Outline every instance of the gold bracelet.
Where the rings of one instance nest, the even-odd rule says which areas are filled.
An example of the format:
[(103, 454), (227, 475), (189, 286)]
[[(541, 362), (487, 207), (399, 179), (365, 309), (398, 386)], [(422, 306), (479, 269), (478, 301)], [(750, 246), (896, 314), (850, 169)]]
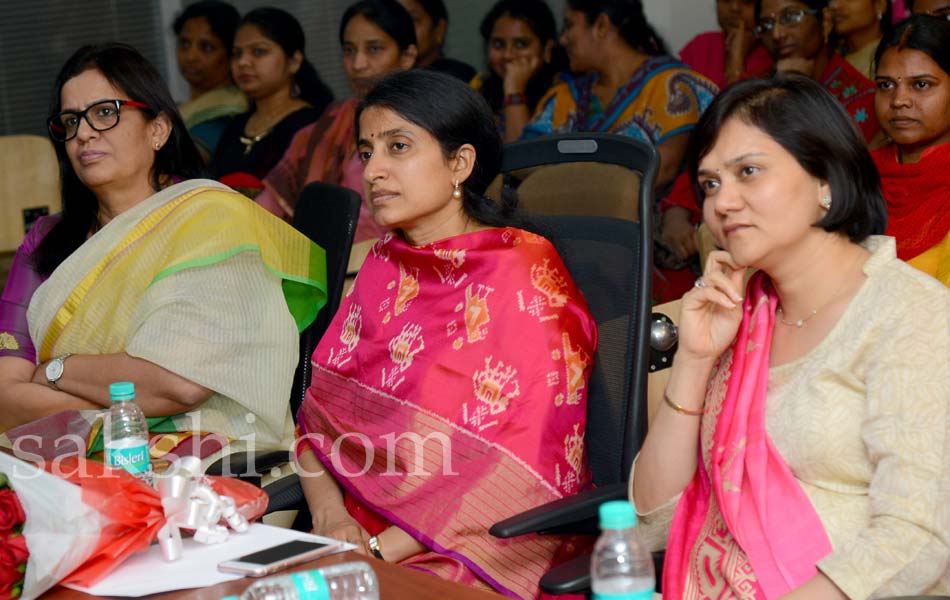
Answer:
[(677, 404), (671, 400), (666, 391), (664, 391), (663, 397), (666, 404), (678, 413), (690, 416), (702, 416), (705, 412), (702, 410), (696, 411), (688, 409)]

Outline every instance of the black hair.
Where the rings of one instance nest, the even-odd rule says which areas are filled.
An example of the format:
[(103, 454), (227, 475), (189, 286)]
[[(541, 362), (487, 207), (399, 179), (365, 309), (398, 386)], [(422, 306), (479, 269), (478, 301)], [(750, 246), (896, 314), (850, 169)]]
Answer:
[(950, 73), (950, 22), (943, 18), (924, 14), (917, 14), (909, 17), (901, 22), (881, 40), (876, 51), (873, 64), (876, 71), (885, 52), (892, 48), (917, 50), (926, 54), (946, 73)]
[(187, 6), (175, 19), (173, 25), (173, 30), (176, 36), (180, 35), (186, 22), (192, 19), (204, 18), (214, 34), (223, 44), (227, 54), (231, 54), (235, 34), (240, 22), (240, 16), (237, 10), (230, 4), (217, 0), (201, 0)]
[[(480, 32), (487, 48), (495, 22), (505, 16), (524, 22), (539, 39), (543, 48), (551, 40), (553, 47), (551, 61), (545, 62), (529, 80), (525, 92), (528, 108), (532, 113), (536, 105), (548, 90), (559, 72), (567, 69), (567, 60), (563, 49), (558, 43), (558, 34), (554, 15), (544, 0), (498, 0), (483, 19), (480, 26)], [(490, 69), (482, 82), (481, 92), (495, 113), (502, 112), (504, 97), (503, 80)]]
[(700, 161), (713, 147), (724, 124), (732, 117), (763, 131), (792, 155), (802, 168), (812, 176), (828, 183), (831, 191), (832, 204), (826, 215), (814, 225), (830, 232), (843, 232), (854, 242), (860, 242), (870, 235), (883, 233), (886, 227), (886, 206), (877, 170), (863, 138), (840, 103), (817, 82), (803, 75), (779, 73), (769, 78), (743, 80), (729, 87), (719, 95), (701, 117), (692, 135), (687, 153), (687, 166), (699, 203), (704, 199), (696, 179)]
[(261, 7), (253, 10), (246, 14), (241, 22), (241, 26), (248, 25), (255, 25), (263, 35), (280, 46), (288, 59), (298, 50), (303, 57), (300, 67), (294, 76), (294, 81), (299, 91), (299, 97), (320, 111), (333, 101), (332, 91), (322, 80), (313, 66), (305, 55), (305, 36), (300, 23), (289, 13), (280, 9), (269, 7)]
[(463, 144), (470, 144), (475, 148), (476, 158), (471, 175), (463, 184), (463, 210), (469, 218), (482, 224), (495, 227), (514, 226), (519, 224), (517, 201), (512, 194), (498, 203), (484, 195), (487, 188), (499, 172), (501, 165), (502, 141), (496, 127), (493, 115), (485, 100), (470, 87), (453, 76), (428, 70), (420, 69), (393, 73), (383, 78), (362, 100), (356, 111), (356, 139), (360, 137), (359, 117), (368, 108), (375, 107), (388, 109), (425, 130), (439, 142), (444, 156), (449, 160)]
[(414, 24), (411, 16), (405, 8), (395, 0), (360, 0), (347, 8), (341, 20), (339, 32), (339, 39), (341, 46), (344, 42), (345, 28), (350, 21), (357, 16), (363, 17), (381, 29), (395, 41), (400, 51), (404, 51), (417, 43)]
[[(163, 79), (152, 64), (131, 46), (119, 43), (82, 46), (64, 64), (55, 81), (49, 114), (55, 115), (61, 112), (61, 91), (66, 82), (87, 70), (97, 70), (115, 87), (128, 95), (129, 99), (146, 104), (149, 108), (140, 110), (148, 121), (163, 113), (170, 120), (171, 128), (169, 138), (161, 149), (156, 152), (150, 175), (151, 186), (157, 191), (172, 178), (189, 179), (204, 176), (204, 165), (200, 153), (192, 140)], [(88, 234), (96, 222), (99, 205), (96, 197), (90, 189), (83, 184), (74, 170), (62, 142), (54, 142), (60, 173), (62, 208), (62, 218), (44, 238), (33, 257), (36, 268), (43, 276), (52, 273), (61, 262), (86, 241)]]
[(442, 0), (415, 0), (429, 16), (433, 23), (437, 25), (441, 21), (448, 23), (448, 16), (446, 8)]
[(605, 14), (619, 31), (622, 37), (628, 45), (649, 55), (663, 55), (668, 53), (665, 43), (646, 18), (641, 0), (567, 0), (567, 4), (570, 9), (584, 13), (588, 24), (593, 24), (600, 14)]

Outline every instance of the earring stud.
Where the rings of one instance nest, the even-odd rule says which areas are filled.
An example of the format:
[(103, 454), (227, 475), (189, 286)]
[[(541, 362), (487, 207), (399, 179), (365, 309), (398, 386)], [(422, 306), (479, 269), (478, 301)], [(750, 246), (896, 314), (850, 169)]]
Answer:
[(830, 195), (825, 195), (820, 201), (819, 203), (822, 208), (826, 210), (830, 210), (832, 204), (832, 200)]

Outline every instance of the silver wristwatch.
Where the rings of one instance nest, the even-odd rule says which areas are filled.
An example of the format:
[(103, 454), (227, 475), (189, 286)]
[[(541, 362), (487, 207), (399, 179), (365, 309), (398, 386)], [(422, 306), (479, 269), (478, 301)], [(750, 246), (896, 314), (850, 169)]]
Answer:
[(64, 354), (53, 359), (48, 363), (45, 369), (45, 374), (47, 379), (47, 383), (53, 388), (58, 390), (60, 389), (57, 385), (58, 380), (64, 375), (64, 366), (65, 360), (73, 354)]

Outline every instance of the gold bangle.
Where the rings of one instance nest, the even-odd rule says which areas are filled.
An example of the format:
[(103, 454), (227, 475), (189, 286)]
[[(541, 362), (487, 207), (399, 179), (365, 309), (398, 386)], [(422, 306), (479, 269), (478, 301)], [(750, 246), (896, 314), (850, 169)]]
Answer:
[(671, 400), (666, 391), (664, 391), (663, 397), (666, 404), (678, 413), (690, 416), (702, 416), (705, 412), (702, 410), (696, 411), (688, 409), (677, 404)]

